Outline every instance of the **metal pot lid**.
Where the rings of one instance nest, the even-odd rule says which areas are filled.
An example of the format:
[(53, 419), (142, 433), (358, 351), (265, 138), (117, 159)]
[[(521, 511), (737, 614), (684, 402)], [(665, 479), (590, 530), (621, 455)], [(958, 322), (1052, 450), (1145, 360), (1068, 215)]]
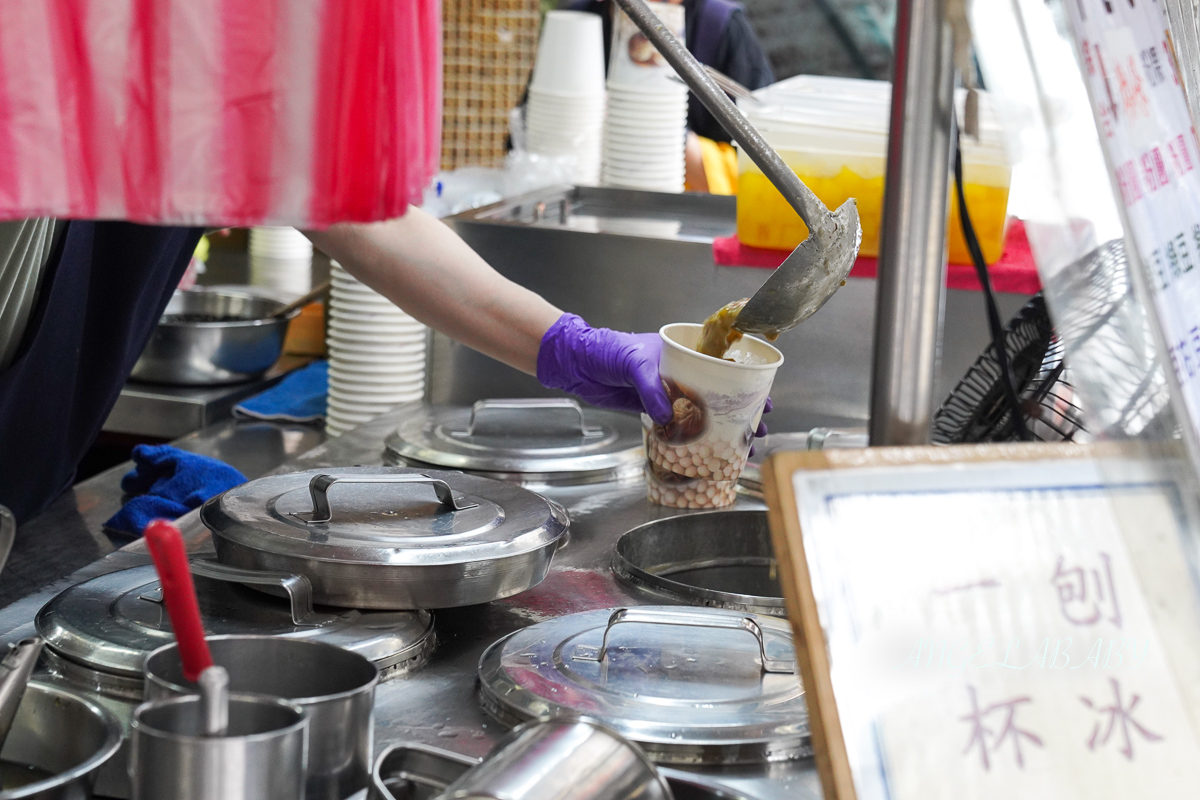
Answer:
[(640, 474), (645, 461), (640, 422), (634, 416), (582, 407), (574, 399), (522, 399), (478, 401), (472, 408), (429, 407), (418, 411), (385, 440), (388, 458), (478, 472), (544, 476), (548, 479), (593, 482)]
[[(344, 647), (368, 658), (385, 673), (423, 663), (433, 646), (433, 618), (426, 611), (382, 612), (319, 608), (313, 609), (306, 579), (279, 573), (253, 573), (210, 562), (194, 561), (192, 566), (204, 630), (209, 635), (238, 634), (269, 635), (316, 640)], [(102, 672), (141, 678), (143, 660), (149, 652), (174, 640), (154, 566), (146, 565), (103, 575), (68, 588), (45, 605), (37, 614), (34, 626), (53, 651), (64, 658)], [(230, 581), (274, 584), (288, 592), (289, 598), (277, 598)]]
[(811, 754), (808, 714), (796, 668), (791, 630), (785, 620), (725, 610), (671, 605), (583, 612), (528, 626), (489, 646), (479, 664), (481, 703), (490, 714), (507, 725), (568, 712), (593, 717), (639, 745), (659, 764), (752, 763), (800, 758)]
[(242, 484), (208, 501), (201, 509), (201, 519), (214, 534), (248, 548), (274, 554), (349, 564), (430, 567), (487, 561), (539, 550), (564, 537), (569, 523), (563, 508), (526, 489), (491, 479), (449, 471), (384, 467), (344, 467), (268, 476)]

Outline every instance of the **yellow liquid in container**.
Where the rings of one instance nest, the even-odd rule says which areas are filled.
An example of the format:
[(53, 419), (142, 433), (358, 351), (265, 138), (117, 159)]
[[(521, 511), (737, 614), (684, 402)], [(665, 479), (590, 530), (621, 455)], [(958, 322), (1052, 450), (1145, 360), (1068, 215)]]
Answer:
[[(883, 164), (856, 163), (830, 166), (827, 156), (816, 163), (804, 154), (780, 152), (785, 161), (828, 208), (835, 210), (851, 197), (856, 198), (863, 235), (860, 256), (878, 256), (884, 182)], [(771, 183), (745, 156), (740, 155), (737, 203), (737, 234), (742, 244), (755, 247), (791, 250), (808, 236), (808, 228)], [(995, 263), (1003, 253), (1011, 170), (1006, 166), (964, 164), (964, 191), (968, 209), (987, 264)], [(952, 190), (950, 194), (948, 235), (950, 264), (970, 264), (971, 260), (960, 225), (956, 198)]]

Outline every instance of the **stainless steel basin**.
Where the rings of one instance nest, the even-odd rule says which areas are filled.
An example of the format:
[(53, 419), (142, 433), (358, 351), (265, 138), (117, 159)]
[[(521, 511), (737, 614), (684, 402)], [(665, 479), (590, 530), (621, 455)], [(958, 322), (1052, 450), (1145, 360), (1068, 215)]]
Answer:
[(177, 385), (210, 385), (242, 382), (261, 376), (277, 361), (282, 351), (288, 325), (293, 314), (283, 318), (267, 319), (268, 315), (284, 306), (280, 302), (242, 292), (207, 290), (177, 291), (131, 373), (131, 379), (153, 383)]
[(42, 775), (40, 779), (16, 788), (0, 791), (0, 800), (85, 800), (92, 797), (92, 788), (97, 772), (116, 752), (122, 740), (121, 726), (112, 714), (92, 701), (62, 688), (32, 681), (26, 690), (10, 733), (0, 754), (0, 760), (10, 765), (5, 771), (10, 778), (21, 771), (21, 767), (32, 768), (29, 776)]

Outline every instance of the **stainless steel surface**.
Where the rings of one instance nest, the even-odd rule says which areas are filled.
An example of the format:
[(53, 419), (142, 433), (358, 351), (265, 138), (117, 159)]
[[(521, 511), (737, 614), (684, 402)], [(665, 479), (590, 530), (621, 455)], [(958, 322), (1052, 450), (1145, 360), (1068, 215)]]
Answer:
[(762, 467), (767, 456), (779, 450), (812, 450), (868, 447), (869, 438), (865, 428), (838, 429), (834, 428), (815, 428), (811, 431), (800, 433), (773, 433), (756, 443), (756, 452), (739, 476), (738, 492), (757, 499), (763, 499), (763, 478)]
[(167, 439), (178, 438), (229, 418), (235, 406), (243, 400), (270, 388), (300, 361), (285, 368), (274, 368), (258, 378), (242, 383), (218, 386), (173, 386), (130, 383), (123, 388), (103, 427), (106, 432)]
[[(489, 479), (455, 472), (381, 467), (344, 468), (265, 477), (239, 486), (207, 502), (201, 509), (201, 519), (212, 532), (220, 561), (247, 569), (279, 570), (307, 576), (317, 602), (343, 607), (383, 609), (443, 608), (480, 603), (517, 594), (541, 582), (570, 522), (561, 507), (523, 488)], [(312, 521), (311, 480), (321, 475), (371, 479), (421, 476), (422, 482), (381, 487), (354, 483), (342, 489), (335, 516), (328, 522)], [(459, 496), (455, 510), (445, 508), (448, 495), (431, 505), (427, 483), (431, 478), (449, 485)]]
[[(329, 644), (270, 637), (226, 636), (207, 638), (215, 664), (228, 670), (230, 691), (240, 696), (257, 695), (287, 699), (306, 711), (309, 722), (306, 800), (343, 800), (366, 786), (373, 756), (374, 697), (379, 677), (376, 667), (362, 656)], [(176, 646), (168, 644), (145, 659), (147, 701), (195, 693), (196, 686), (184, 680)]]
[(29, 684), (16, 718), (12, 734), (0, 752), (0, 760), (37, 768), (51, 773), (53, 777), (10, 791), (0, 791), (0, 800), (85, 800), (91, 795), (96, 772), (116, 752), (121, 740), (121, 727), (113, 715), (94, 702), (71, 691), (38, 682)]
[(133, 800), (304, 800), (304, 776), (308, 721), (299, 707), (282, 700), (260, 697), (232, 697), (229, 704), (229, 725), (226, 737), (206, 736), (203, 730), (203, 711), (200, 697), (194, 695), (146, 703), (136, 710), (132, 724), (130, 746), (130, 774)]
[(391, 463), (448, 468), (531, 486), (596, 483), (620, 479), (641, 479), (645, 458), (640, 424), (634, 415), (581, 407), (579, 401), (569, 398), (482, 399), (469, 408), (428, 408), (414, 414), (386, 439), (386, 459)]
[(492, 644), (479, 660), (479, 694), (485, 710), (504, 725), (561, 715), (586, 714), (640, 745), (654, 762), (678, 765), (744, 764), (797, 759), (811, 754), (807, 709), (795, 665), (791, 631), (787, 621), (726, 610), (670, 606), (658, 608), (604, 609), (572, 614), (536, 623)]
[(3, 572), (4, 566), (6, 565), (14, 543), (17, 529), (16, 518), (8, 508), (0, 505), (0, 572)]
[(444, 800), (566, 800), (672, 800), (671, 790), (644, 753), (614, 731), (587, 719), (555, 719), (527, 723), (514, 730), (502, 744), (480, 764), (465, 773), (447, 788), (441, 796)]
[[(104, 687), (111, 696), (141, 698), (143, 662), (149, 653), (174, 641), (156, 573), (151, 564), (110, 573), (70, 587), (55, 597), (36, 613), (36, 629), (49, 643), (47, 663), (51, 671), (86, 688)], [(332, 643), (362, 655), (391, 676), (423, 665), (433, 647), (433, 622), (429, 612), (369, 612), (339, 609), (310, 610), (298, 621), (295, 603), (238, 585), (247, 578), (239, 571), (208, 562), (193, 561), (197, 597), (207, 635), (248, 634)]]
[(203, 708), (203, 733), (207, 736), (224, 736), (228, 733), (229, 677), (227, 670), (217, 664), (204, 670), (199, 677), (199, 687)]
[(781, 617), (786, 614), (765, 512), (748, 510), (699, 513), (661, 519), (639, 526), (621, 536), (613, 553), (612, 568), (618, 579), (642, 592), (668, 602), (727, 608)]
[[(505, 276), (544, 295), (549, 301), (584, 317), (590, 324), (626, 331), (656, 331), (664, 324), (682, 321), (700, 322), (729, 301), (751, 295), (763, 283), (762, 270), (714, 265), (712, 239), (735, 232), (735, 198), (687, 193), (674, 195), (601, 188), (548, 189), (453, 217), (448, 221), (478, 253)], [(866, 427), (869, 414), (876, 280), (851, 277), (815, 318), (775, 342), (787, 360), (773, 386), (775, 409), (765, 420), (773, 431), (806, 431), (815, 427)], [(429, 400), (437, 405), (466, 406), (488, 397), (549, 396), (553, 394), (532, 378), (438, 334), (433, 336), (427, 386)], [(945, 398), (989, 342), (981, 295), (975, 291), (948, 290), (946, 306), (946, 334), (936, 396)], [(997, 299), (1004, 317), (1016, 312), (1028, 297), (1002, 293)], [(537, 207), (566, 208), (565, 222), (557, 212), (533, 219)]]
[(615, 0), (700, 100), (795, 210), (808, 227), (809, 235), (753, 295), (738, 316), (735, 327), (743, 332), (771, 335), (793, 328), (819, 310), (846, 280), (855, 262), (862, 236), (855, 200), (851, 197), (833, 214), (785, 163), (708, 74), (683, 43), (676, 38), (642, 0)]
[[(493, 603), (438, 612), (438, 646), (425, 668), (379, 686), (376, 695), (376, 745), (379, 749), (398, 742), (432, 745), (475, 758), (488, 754), (505, 730), (487, 717), (480, 706), (474, 690), (479, 659), (484, 649), (498, 638), (536, 622), (575, 612), (656, 602), (617, 583), (610, 570), (613, 547), (620, 534), (644, 522), (677, 513), (648, 503), (642, 485), (620, 483), (577, 487), (554, 487), (543, 492), (572, 511), (571, 541), (559, 550), (546, 581), (519, 595)], [(711, 784), (728, 797), (747, 797), (759, 800), (821, 800), (822, 791), (812, 759), (754, 765), (708, 767), (688, 766), (688, 774)], [(385, 438), (419, 405), (402, 406), (344, 435), (291, 458), (281, 470), (292, 471), (335, 465), (379, 463)], [(32, 620), (37, 611), (67, 585), (116, 570), (150, 563), (141, 543), (136, 542), (85, 567), (74, 575), (0, 610), (0, 640), (10, 642), (34, 633)], [(210, 537), (194, 512), (179, 520), (191, 550), (212, 554)], [(224, 440), (227, 456), (236, 461), (258, 453), (252, 443), (245, 452), (234, 445), (245, 440), (237, 437)], [(762, 503), (741, 499), (737, 508), (762, 509)]]
[[(280, 309), (281, 303), (246, 292), (198, 289), (176, 292), (130, 376), (133, 380), (172, 385), (209, 385), (241, 382), (261, 376), (280, 358), (290, 317), (271, 318), (270, 314)], [(237, 317), (236, 321), (194, 322), (173, 320), (169, 317), (180, 314), (200, 314), (221, 317)]]
[(44, 643), (40, 637), (31, 637), (10, 646), (0, 662), (0, 751), (9, 735)]
[(942, 397), (936, 394), (943, 326), (944, 289), (946, 270), (946, 215), (954, 142), (954, 70), (952, 60), (952, 33), (943, 8), (945, 0), (898, 0), (896, 42), (887, 165), (882, 215), (871, 397), (870, 441), (873, 446), (929, 444), (933, 412)]

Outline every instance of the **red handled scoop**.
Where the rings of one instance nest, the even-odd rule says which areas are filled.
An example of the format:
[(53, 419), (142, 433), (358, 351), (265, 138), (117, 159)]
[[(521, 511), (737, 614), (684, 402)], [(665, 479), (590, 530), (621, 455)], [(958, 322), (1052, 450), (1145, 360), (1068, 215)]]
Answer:
[(146, 527), (144, 537), (158, 573), (168, 614), (178, 645), (185, 681), (198, 682), (201, 673), (214, 664), (203, 632), (196, 593), (181, 531), (169, 521), (159, 519), (151, 522)]

